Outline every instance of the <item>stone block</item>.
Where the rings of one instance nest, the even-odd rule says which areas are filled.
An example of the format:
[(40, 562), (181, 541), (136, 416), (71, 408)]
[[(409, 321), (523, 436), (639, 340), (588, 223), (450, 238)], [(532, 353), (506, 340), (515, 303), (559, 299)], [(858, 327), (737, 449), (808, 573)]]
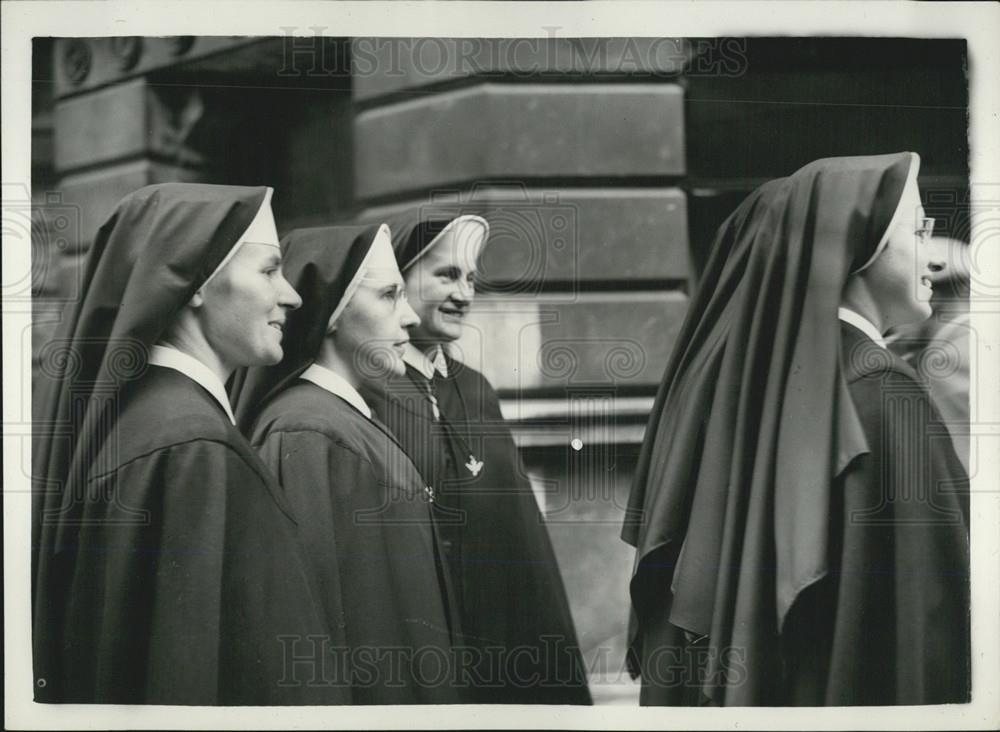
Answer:
[(629, 583), (635, 550), (619, 538), (638, 451), (635, 446), (584, 445), (579, 451), (569, 448), (522, 451), (522, 456), (544, 515), (563, 578), (583, 655), (592, 675), (604, 683), (615, 680), (622, 669), (626, 649), (629, 608)]
[(19, 334), (22, 344), (22, 353), (26, 350), (31, 353), (31, 361), (33, 370), (37, 368), (41, 349), (53, 338), (65, 314), (66, 302), (44, 298), (38, 298), (32, 304), (32, 323), (29, 329)]
[(205, 116), (204, 100), (196, 88), (166, 87), (155, 91), (141, 77), (90, 93), (62, 100), (57, 105), (54, 113), (55, 135), (54, 163), (56, 170), (64, 174), (86, 167), (116, 162), (145, 155), (189, 166), (201, 165), (204, 161), (203, 155), (186, 144), (189, 133)]
[(356, 100), (366, 102), (388, 94), (407, 92), (418, 95), (425, 86), (469, 77), (526, 77), (543, 80), (563, 77), (652, 75), (671, 76), (679, 73), (690, 58), (691, 46), (686, 39), (663, 38), (377, 38), (354, 38), (351, 44), (353, 89)]
[(639, 389), (652, 390), (659, 382), (686, 311), (687, 297), (679, 292), (646, 292), (583, 293), (568, 299), (559, 295), (520, 296), (479, 298), (473, 306), (462, 337), (451, 346), (456, 358), (483, 372), (500, 391), (527, 396), (541, 391), (558, 393), (581, 388), (599, 387), (609, 394)]
[(85, 165), (142, 154), (147, 149), (147, 103), (148, 87), (144, 79), (136, 79), (121, 84), (57, 103), (54, 114), (55, 136), (54, 162), (57, 170), (66, 171)]
[(62, 302), (77, 299), (81, 290), (81, 278), (88, 250), (81, 250), (65, 253), (52, 249), (48, 251), (36, 248), (33, 252), (32, 273), (33, 280), (32, 291), (37, 297)]
[(603, 84), (506, 86), (486, 83), (476, 87), (437, 94), (361, 112), (355, 122), (356, 159), (355, 172), (357, 198), (369, 199), (487, 179), (506, 180), (529, 178), (628, 178), (681, 176), (685, 173), (683, 89), (676, 84)]
[(118, 201), (127, 194), (149, 184), (174, 181), (185, 182), (197, 182), (201, 176), (197, 171), (144, 160), (139, 160), (96, 171), (67, 176), (61, 180), (55, 192), (60, 196), (61, 205), (67, 207), (79, 221), (79, 237), (67, 250), (86, 248), (92, 241), (97, 231), (113, 210)]
[(501, 288), (506, 292), (536, 291), (542, 283), (569, 283), (626, 280), (685, 280), (690, 274), (686, 196), (682, 190), (673, 188), (637, 189), (528, 188), (523, 186), (482, 186), (461, 193), (365, 210), (359, 218), (367, 222), (390, 219), (405, 212), (441, 215), (478, 214), (487, 219), (491, 228), (489, 246), (483, 251), (480, 274), (487, 288)]

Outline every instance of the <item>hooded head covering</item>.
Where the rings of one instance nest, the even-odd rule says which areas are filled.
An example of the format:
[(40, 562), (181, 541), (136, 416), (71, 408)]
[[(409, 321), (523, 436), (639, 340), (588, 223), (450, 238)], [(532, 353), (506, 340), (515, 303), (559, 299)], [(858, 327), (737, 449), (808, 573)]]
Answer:
[(380, 259), (390, 250), (390, 230), (383, 224), (378, 226), (318, 227), (291, 231), (282, 241), (283, 259), (282, 264), (283, 274), (303, 299), (301, 307), (288, 313), (284, 334), (284, 357), (278, 365), (267, 367), (254, 367), (238, 371), (230, 391), (238, 424), (245, 434), (249, 431), (256, 416), (269, 400), (297, 379), (314, 361), (325, 337), (362, 282), (373, 269), (381, 269)]
[(219, 274), (236, 254), (244, 244), (251, 243), (262, 244), (278, 247), (278, 241), (276, 225), (271, 206), (272, 189), (266, 188), (265, 199), (251, 222), (244, 233), (204, 282), (202, 286), (207, 285)]
[(444, 240), (445, 234), (454, 231), (460, 236), (478, 236), (480, 248), (488, 239), (490, 225), (484, 218), (474, 215), (463, 215), (456, 217), (441, 216), (417, 217), (410, 214), (392, 223), (392, 241), (401, 272), (405, 273), (411, 267), (435, 245)]
[[(869, 266), (885, 245), (889, 229), (908, 212), (897, 211), (906, 181), (915, 178), (920, 159), (912, 152), (888, 155), (823, 159), (811, 163), (786, 178), (770, 181), (754, 191), (720, 227), (698, 293), (693, 297), (653, 407), (632, 487), (622, 538), (638, 549), (630, 589), (636, 618), (630, 643), (635, 643), (645, 615), (667, 608), (671, 625), (710, 638), (714, 648), (760, 648), (763, 638), (777, 635), (797, 594), (825, 574), (831, 483), (850, 461), (869, 449), (840, 370), (840, 332), (837, 312), (848, 276)], [(718, 683), (719, 659), (712, 659), (708, 687)], [(668, 586), (664, 586), (663, 567), (672, 567)], [(704, 692), (718, 700), (718, 689)]]
[(33, 530), (39, 563), (65, 543), (76, 516), (72, 496), (88, 465), (114, 427), (117, 393), (145, 372), (149, 350), (156, 343), (177, 314), (245, 240), (262, 241), (274, 227), (269, 205), (271, 188), (169, 183), (145, 187), (125, 197), (98, 231), (82, 279), (81, 298), (68, 306), (54, 338), (42, 348), (34, 396), (33, 478), (36, 484)]

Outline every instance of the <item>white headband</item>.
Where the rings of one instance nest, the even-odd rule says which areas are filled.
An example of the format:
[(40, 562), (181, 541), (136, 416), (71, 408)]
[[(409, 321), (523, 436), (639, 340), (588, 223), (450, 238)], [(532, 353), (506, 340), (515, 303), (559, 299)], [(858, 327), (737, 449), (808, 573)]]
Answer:
[(446, 234), (465, 222), (478, 223), (483, 229), (483, 234), (480, 243), (480, 247), (488, 239), (489, 231), (489, 224), (484, 218), (474, 215), (462, 215), (453, 219), (424, 247), (402, 268), (402, 272), (405, 272), (413, 266), (421, 257), (432, 249), (435, 245), (441, 241)]
[(397, 267), (392, 247), (391, 232), (388, 226), (382, 223), (361, 264), (349, 283), (344, 293), (327, 322), (327, 332), (329, 332), (360, 286), (368, 269), (379, 260), (386, 260), (393, 267)]
[[(854, 275), (860, 273), (872, 265), (882, 252), (886, 246), (893, 230), (905, 214), (903, 210), (904, 195), (901, 193), (899, 202), (890, 221), (883, 234), (875, 250), (868, 260), (859, 268), (850, 273)], [(911, 158), (906, 181), (903, 188), (903, 194), (910, 185), (916, 187), (920, 160), (916, 153), (910, 153)]]
[(273, 192), (273, 188), (267, 187), (264, 199), (255, 216), (243, 234), (236, 242), (222, 261), (205, 281), (203, 287), (212, 281), (245, 243), (251, 243), (265, 244), (279, 247), (277, 232), (274, 217), (270, 204)]

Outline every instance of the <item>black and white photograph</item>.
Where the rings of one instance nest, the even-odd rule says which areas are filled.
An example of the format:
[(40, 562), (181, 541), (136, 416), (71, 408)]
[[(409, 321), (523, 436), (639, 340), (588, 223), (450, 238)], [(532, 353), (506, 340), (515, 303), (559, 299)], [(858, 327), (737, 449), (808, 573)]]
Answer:
[(869, 19), (859, 3), (339, 3), (61, 3), (4, 2), (3, 300), (6, 727), (13, 728), (427, 728), (994, 728), (1000, 723), (998, 403), (1000, 200), (997, 5), (887, 2)]

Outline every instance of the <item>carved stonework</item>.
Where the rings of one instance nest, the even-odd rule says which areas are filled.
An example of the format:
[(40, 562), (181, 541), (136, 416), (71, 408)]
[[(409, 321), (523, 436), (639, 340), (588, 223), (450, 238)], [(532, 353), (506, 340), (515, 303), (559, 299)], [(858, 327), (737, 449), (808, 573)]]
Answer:
[(128, 71), (135, 67), (138, 62), (143, 50), (141, 37), (113, 37), (110, 41), (112, 51), (117, 61), (120, 71)]
[(89, 42), (81, 39), (69, 39), (64, 43), (61, 56), (61, 61), (63, 72), (72, 85), (77, 86), (85, 80), (91, 71), (93, 57)]
[(205, 104), (199, 89), (186, 87), (151, 88), (147, 101), (147, 114), (148, 142), (151, 150), (155, 151), (159, 157), (175, 165), (198, 166), (205, 162), (203, 154), (191, 145), (191, 136), (195, 129), (204, 119), (206, 112)]
[(223, 53), (239, 46), (247, 46), (253, 43), (270, 44), (280, 52), (281, 38), (258, 42), (242, 37), (204, 36), (200, 37), (188, 36), (150, 37), (115, 36), (96, 38), (56, 38), (53, 60), (56, 71), (55, 97), (59, 98), (115, 84), (139, 74), (145, 75), (166, 69), (175, 64), (192, 62), (217, 53)]

